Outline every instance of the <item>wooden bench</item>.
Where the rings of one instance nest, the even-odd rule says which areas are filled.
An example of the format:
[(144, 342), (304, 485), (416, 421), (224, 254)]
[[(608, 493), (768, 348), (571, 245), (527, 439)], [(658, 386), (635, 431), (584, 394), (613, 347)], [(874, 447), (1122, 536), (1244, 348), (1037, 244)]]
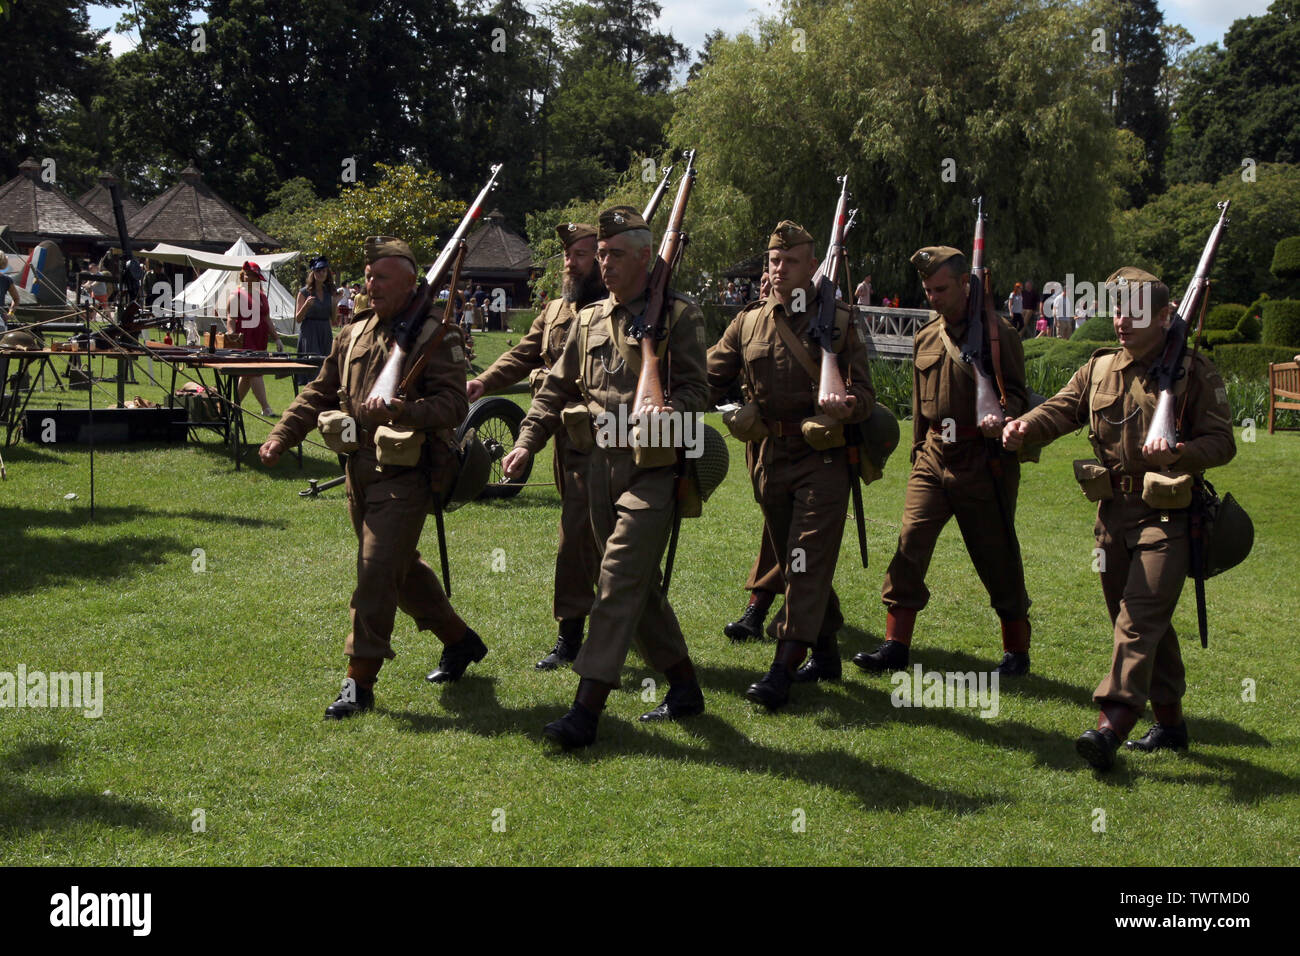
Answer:
[(1291, 409), (1300, 410), (1300, 363), (1294, 361), (1281, 363), (1269, 363), (1269, 434), (1275, 433), (1276, 409)]

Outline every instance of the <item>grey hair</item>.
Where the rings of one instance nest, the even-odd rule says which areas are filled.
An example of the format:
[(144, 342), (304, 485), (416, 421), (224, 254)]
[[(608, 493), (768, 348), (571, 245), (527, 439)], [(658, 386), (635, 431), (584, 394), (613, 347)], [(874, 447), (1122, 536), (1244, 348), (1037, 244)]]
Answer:
[(652, 234), (650, 228), (638, 228), (625, 231), (622, 233), (628, 245), (632, 251), (639, 251), (651, 247), (653, 240)]

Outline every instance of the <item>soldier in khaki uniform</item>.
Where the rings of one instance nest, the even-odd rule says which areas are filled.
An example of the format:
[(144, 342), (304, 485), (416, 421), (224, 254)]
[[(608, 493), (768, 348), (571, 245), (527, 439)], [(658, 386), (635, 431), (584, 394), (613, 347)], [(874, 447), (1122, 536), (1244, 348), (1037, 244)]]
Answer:
[[(990, 417), (983, 423), (976, 421), (976, 383), (972, 367), (960, 358), (960, 349), (968, 333), (966, 316), (970, 277), (965, 256), (953, 247), (921, 248), (910, 260), (918, 271), (933, 311), (931, 321), (916, 333), (914, 344), (912, 470), (908, 478), (899, 543), (884, 580), (882, 598), (887, 608), (886, 640), (874, 653), (860, 652), (853, 661), (866, 672), (905, 669), (917, 613), (929, 603), (925, 577), (939, 534), (955, 515), (970, 557), (1001, 622), (1004, 657), (997, 669), (1002, 676), (1021, 676), (1029, 671), (1030, 624), (1027, 617), (1030, 601), (1025, 589), (1019, 546), (1013, 531), (1019, 475), (1017, 456), (1002, 453), (996, 439), (1004, 422)], [(1020, 414), (1028, 408), (1023, 349), (1019, 336), (1005, 320), (999, 319), (1000, 361), (1009, 417)]]
[[(810, 648), (814, 659), (801, 673), (807, 679), (836, 679), (841, 668), (835, 634), (844, 622), (832, 584), (841, 542), (851, 484), (858, 476), (850, 470), (842, 426), (863, 421), (876, 405), (865, 348), (856, 334), (848, 304), (836, 303), (838, 363), (846, 391), (818, 402), (822, 350), (810, 336), (810, 327), (820, 303), (812, 281), (817, 265), (812, 236), (798, 224), (784, 220), (770, 237), (768, 249), (772, 294), (738, 314), (708, 354), (708, 380), (715, 401), (722, 399), (739, 376), (748, 402), (755, 404), (763, 426), (737, 435), (746, 441), (755, 497), (763, 511), (769, 552), (777, 558), (785, 596), (784, 608), (775, 625), (778, 644), (770, 673), (747, 690), (748, 698), (775, 710), (788, 702), (790, 685)], [(804, 437), (807, 420), (819, 414), (837, 423), (838, 439), (819, 451)]]
[[(628, 333), (633, 320), (646, 307), (647, 266), (653, 256), (651, 232), (637, 210), (621, 205), (600, 213), (598, 258), (609, 297), (582, 310), (523, 425), (514, 448), (502, 464), (506, 475), (516, 475), (559, 427), (567, 408), (574, 438), (592, 446), (588, 483), (591, 523), (600, 556), (596, 598), (591, 608), (587, 638), (572, 667), (581, 678), (571, 711), (545, 727), (545, 735), (567, 749), (590, 745), (595, 739), (598, 718), (610, 691), (620, 685), (621, 669), (633, 642), (649, 665), (666, 674), (671, 684), (663, 702), (641, 720), (672, 720), (702, 712), (705, 704), (679, 623), (660, 586), (660, 564), (671, 528), (676, 486), (674, 466), (639, 467), (625, 435), (612, 442), (595, 442), (590, 418), (584, 423), (571, 421), (584, 408), (593, 416), (631, 417), (640, 373), (641, 344)], [(702, 413), (708, 396), (702, 314), (690, 301), (672, 296), (667, 336), (659, 341), (669, 412)]]
[[(599, 559), (590, 521), (586, 475), (590, 455), (574, 448), (563, 429), (555, 433), (553, 466), (556, 484), (562, 498), (558, 554), (555, 567), (553, 612), (560, 628), (556, 645), (535, 667), (547, 671), (574, 660), (582, 644), (584, 620), (590, 610)], [(519, 344), (501, 356), (484, 374), (466, 384), (469, 402), (529, 377), (534, 396), (548, 372), (558, 361), (571, 325), (580, 309), (607, 295), (596, 264), (596, 229), (590, 225), (570, 222), (558, 225), (556, 231), (564, 246), (565, 268), (562, 294), (548, 303)]]
[[(338, 720), (374, 707), (373, 687), (384, 660), (395, 657), (389, 641), (398, 606), (423, 630), (431, 630), (445, 645), (439, 667), (428, 678), (435, 684), (458, 679), (471, 662), (481, 660), (488, 650), (479, 637), (454, 611), (435, 573), (419, 555), (418, 542), (432, 499), (431, 483), (441, 486), (455, 468), (454, 430), (465, 417), (464, 358), (458, 330), (448, 329), (405, 399), (386, 405), (381, 398), (367, 399), (385, 365), (393, 339), (392, 324), (408, 306), (416, 285), (417, 264), (408, 244), (398, 239), (374, 236), (365, 242), (366, 284), (371, 303), (335, 341), (316, 379), (299, 394), (258, 452), (266, 465), (275, 465), (283, 451), (304, 439), (323, 412), (341, 409), (356, 417), (359, 448), (348, 457), (346, 470), (349, 513), (358, 539), (358, 581), (351, 600), (351, 629), (344, 647), (350, 661), (342, 692), (325, 714)], [(375, 430), (385, 423), (412, 429), (425, 436), (418, 466), (379, 466), (374, 443)], [(434, 302), (426, 319), (427, 335), (437, 329), (442, 306)], [(419, 353), (423, 335), (407, 358), (408, 369)]]
[[(1076, 742), (1080, 754), (1099, 770), (1110, 770), (1120, 743), (1128, 736), (1150, 699), (1156, 723), (1143, 738), (1125, 745), (1134, 750), (1187, 749), (1188, 735), (1180, 704), (1187, 685), (1178, 640), (1171, 619), (1189, 570), (1188, 502), (1162, 499), (1160, 485), (1180, 475), (1187, 489), (1206, 469), (1228, 463), (1236, 454), (1224, 382), (1203, 354), (1185, 358), (1186, 375), (1175, 385), (1174, 396), (1182, 412), (1178, 444), (1171, 450), (1164, 438), (1144, 444), (1159, 394), (1145, 375), (1163, 348), (1170, 313), (1168, 288), (1150, 273), (1128, 266), (1113, 274), (1107, 283), (1129, 285), (1128, 308), (1115, 310), (1114, 321), (1121, 348), (1098, 350), (1058, 394), (1005, 427), (1002, 438), (1007, 449), (1049, 442), (1086, 424), (1098, 462), (1078, 462), (1075, 468), (1088, 498), (1099, 503), (1094, 536), (1102, 554), (1101, 585), (1113, 628), (1111, 669), (1093, 694), (1100, 710), (1096, 729), (1087, 730)], [(1151, 480), (1162, 472), (1165, 482)]]

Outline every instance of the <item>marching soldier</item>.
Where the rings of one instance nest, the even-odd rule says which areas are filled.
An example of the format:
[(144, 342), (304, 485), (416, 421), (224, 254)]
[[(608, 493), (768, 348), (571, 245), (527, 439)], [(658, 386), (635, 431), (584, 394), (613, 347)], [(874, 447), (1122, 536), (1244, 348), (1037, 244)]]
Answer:
[[(535, 665), (538, 670), (549, 670), (573, 661), (582, 645), (584, 620), (590, 611), (599, 559), (590, 524), (586, 475), (590, 455), (575, 448), (562, 429), (555, 433), (553, 466), (556, 484), (562, 497), (559, 545), (555, 568), (553, 613), (560, 629), (555, 647)], [(486, 372), (466, 384), (467, 398), (472, 403), (487, 393), (498, 391), (528, 376), (535, 396), (548, 371), (559, 361), (570, 327), (579, 310), (607, 295), (596, 264), (596, 229), (590, 225), (570, 222), (558, 225), (556, 231), (564, 247), (564, 274), (562, 296), (549, 301), (519, 344), (501, 356)]]
[[(617, 688), (630, 643), (634, 643), (649, 665), (666, 674), (671, 685), (661, 705), (640, 716), (642, 721), (673, 720), (703, 712), (704, 701), (679, 623), (660, 586), (660, 564), (671, 529), (676, 483), (674, 466), (639, 467), (626, 440), (603, 444), (594, 440), (592, 416), (609, 423), (621, 409), (631, 418), (640, 370), (640, 343), (629, 335), (630, 325), (646, 306), (647, 266), (653, 254), (651, 231), (637, 211), (622, 205), (600, 213), (597, 256), (609, 297), (580, 311), (561, 354), (534, 401), (512, 451), (502, 463), (506, 475), (516, 475), (564, 421), (576, 444), (592, 447), (588, 479), (590, 519), (600, 557), (596, 596), (590, 611), (587, 639), (572, 665), (580, 680), (572, 709), (544, 728), (545, 735), (566, 749), (588, 746), (595, 741), (598, 718), (612, 689)], [(707, 395), (702, 314), (691, 302), (673, 295), (665, 337), (660, 340), (661, 361), (667, 371), (669, 411), (684, 414), (702, 413)]]
[[(1005, 677), (1029, 673), (1030, 624), (1027, 617), (1030, 601), (1025, 589), (1019, 545), (1013, 532), (1020, 466), (1015, 456), (1002, 453), (997, 441), (1003, 423), (989, 416), (984, 424), (976, 421), (976, 384), (973, 368), (959, 356), (966, 337), (970, 274), (965, 256), (954, 247), (925, 247), (912, 256), (933, 313), (930, 321), (917, 332), (914, 342), (912, 469), (907, 484), (900, 538), (883, 583), (882, 598), (887, 608), (886, 639), (875, 651), (856, 654), (853, 661), (865, 671), (878, 672), (907, 668), (916, 616), (929, 600), (925, 578), (939, 534), (955, 515), (969, 554), (1001, 623), (1004, 656), (996, 671)], [(1005, 320), (999, 319), (1001, 372), (1007, 395), (1007, 416), (1018, 415), (1028, 407), (1023, 350), (1019, 337)]]
[[(348, 456), (346, 471), (349, 514), (358, 539), (357, 586), (351, 598), (351, 629), (344, 646), (350, 663), (339, 698), (326, 709), (326, 718), (343, 719), (374, 707), (373, 687), (384, 661), (396, 657), (389, 642), (398, 606), (415, 620), (420, 630), (431, 630), (445, 646), (439, 665), (427, 678), (435, 684), (459, 679), (470, 663), (481, 660), (488, 651), (481, 639), (454, 611), (435, 573), (419, 555), (418, 543), (434, 491), (455, 468), (453, 432), (467, 415), (463, 354), (458, 330), (448, 330), (405, 400), (367, 399), (386, 363), (393, 340), (392, 322), (408, 307), (416, 287), (417, 263), (408, 245), (400, 239), (373, 236), (365, 241), (366, 285), (371, 304), (335, 340), (318, 376), (296, 397), (259, 451), (263, 464), (274, 466), (285, 449), (300, 443), (324, 412), (341, 409), (357, 417), (359, 448)], [(378, 465), (375, 431), (386, 423), (412, 429), (423, 438), (418, 464), (411, 466)], [(442, 306), (431, 303), (426, 329), (406, 363), (412, 365), (427, 335), (433, 334), (441, 321), (432, 312)]]
[(1192, 486), (1207, 468), (1225, 464), (1236, 455), (1227, 395), (1221, 378), (1205, 355), (1188, 356), (1174, 392), (1181, 414), (1180, 440), (1173, 449), (1164, 438), (1143, 444), (1157, 403), (1158, 389), (1145, 378), (1149, 367), (1160, 357), (1171, 312), (1168, 288), (1152, 274), (1127, 266), (1112, 274), (1107, 284), (1123, 283), (1135, 291), (1113, 315), (1120, 348), (1098, 350), (1057, 395), (1003, 428), (1003, 442), (1012, 451), (1024, 444), (1045, 444), (1086, 424), (1098, 462), (1075, 462), (1075, 471), (1088, 499), (1099, 503), (1094, 536), (1102, 557), (1100, 580), (1114, 632), (1110, 671), (1093, 693), (1099, 709), (1097, 728), (1085, 731), (1075, 742), (1079, 753), (1097, 770), (1108, 770), (1149, 700), (1156, 722), (1141, 739), (1124, 743), (1132, 751), (1186, 750), (1189, 736), (1180, 705), (1186, 689), (1184, 667), (1171, 619), (1189, 570), (1189, 514)]
[[(775, 582), (785, 593), (784, 607), (775, 624), (777, 646), (770, 672), (746, 691), (749, 699), (775, 710), (788, 702), (791, 682), (839, 678), (841, 671), (836, 634), (843, 621), (833, 585), (852, 481), (859, 480), (850, 467), (843, 426), (865, 420), (876, 404), (864, 345), (855, 333), (848, 305), (837, 303), (835, 315), (840, 370), (846, 384), (845, 394), (833, 394), (819, 404), (821, 350), (809, 336), (813, 313), (818, 307), (816, 287), (811, 283), (817, 268), (813, 237), (798, 224), (783, 220), (770, 237), (768, 251), (771, 295), (740, 312), (708, 355), (708, 380), (715, 400), (724, 396), (738, 377), (743, 382), (747, 404), (732, 422), (733, 435), (745, 441), (755, 496), (765, 516), (765, 549), (777, 562)], [(753, 573), (763, 573), (761, 555)], [(811, 649), (812, 660), (800, 667)]]

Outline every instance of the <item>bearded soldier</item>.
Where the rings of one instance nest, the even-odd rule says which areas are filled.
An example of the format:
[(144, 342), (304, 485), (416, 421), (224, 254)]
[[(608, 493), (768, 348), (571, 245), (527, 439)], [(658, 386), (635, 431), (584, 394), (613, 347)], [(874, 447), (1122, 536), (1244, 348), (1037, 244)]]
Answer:
[[(600, 557), (596, 597), (591, 608), (587, 639), (572, 666), (581, 679), (571, 710), (544, 728), (545, 735), (565, 749), (588, 746), (595, 741), (598, 718), (612, 689), (620, 686), (620, 672), (632, 642), (650, 666), (666, 674), (671, 685), (661, 705), (640, 716), (642, 721), (673, 720), (703, 712), (704, 701), (680, 626), (660, 586), (660, 565), (670, 534), (677, 483), (674, 465), (640, 465), (630, 441), (597, 441), (592, 422), (632, 417), (641, 364), (641, 345), (630, 333), (634, 321), (645, 309), (653, 235), (640, 214), (630, 207), (618, 206), (600, 213), (597, 256), (609, 297), (580, 311), (561, 354), (537, 396), (503, 468), (507, 476), (517, 474), (563, 422), (576, 442), (592, 448), (588, 479), (591, 523)], [(691, 416), (704, 410), (707, 393), (702, 315), (696, 305), (670, 293), (665, 336), (659, 340), (660, 367), (667, 369), (667, 407), (650, 410)]]
[(1109, 277), (1109, 288), (1126, 287), (1133, 292), (1121, 296), (1113, 318), (1120, 348), (1098, 350), (1057, 395), (1003, 428), (1003, 442), (1008, 449), (1046, 443), (1086, 425), (1098, 462), (1075, 462), (1076, 474), (1088, 499), (1099, 503), (1094, 537), (1101, 553), (1100, 580), (1114, 634), (1110, 671), (1093, 693), (1099, 709), (1096, 729), (1086, 730), (1076, 741), (1077, 750), (1096, 770), (1110, 770), (1118, 747), (1129, 735), (1149, 700), (1156, 722), (1140, 740), (1125, 742), (1131, 751), (1186, 750), (1189, 736), (1180, 705), (1186, 690), (1185, 671), (1171, 618), (1188, 574), (1190, 489), (1206, 469), (1225, 464), (1236, 454), (1224, 382), (1205, 355), (1188, 356), (1173, 392), (1183, 411), (1179, 442), (1171, 448), (1166, 438), (1145, 441), (1157, 403), (1159, 389), (1146, 375), (1160, 357), (1170, 319), (1169, 289), (1152, 274), (1133, 267), (1124, 267)]
[[(394, 345), (394, 323), (412, 302), (417, 280), (417, 262), (406, 242), (389, 237), (372, 237), (364, 242), (366, 285), (371, 304), (335, 340), (319, 374), (293, 401), (258, 452), (264, 464), (275, 466), (284, 450), (302, 441), (324, 412), (344, 410), (357, 419), (359, 447), (347, 456), (346, 481), (349, 514), (358, 539), (357, 584), (351, 599), (351, 629), (343, 650), (350, 660), (342, 691), (326, 711), (326, 718), (343, 719), (374, 707), (374, 685), (384, 661), (395, 657), (390, 641), (397, 607), (414, 619), (420, 630), (431, 630), (445, 646), (439, 665), (427, 678), (436, 684), (459, 679), (469, 665), (488, 654), (482, 639), (454, 611), (436, 575), (419, 554), (418, 543), (434, 490), (455, 467), (454, 431), (469, 410), (464, 389), (464, 357), (458, 330), (447, 330), (403, 401), (369, 397)], [(416, 430), (419, 460), (411, 466), (379, 464), (376, 435), (385, 424)], [(404, 376), (440, 322), (434, 303), (402, 371)]]
[[(969, 554), (1000, 621), (1004, 656), (996, 671), (1005, 677), (1028, 674), (1030, 637), (1029, 607), (1014, 524), (1020, 465), (1014, 455), (1003, 454), (997, 441), (1003, 422), (990, 415), (982, 422), (976, 420), (976, 370), (959, 355), (968, 333), (967, 304), (971, 276), (963, 253), (951, 246), (923, 248), (911, 256), (934, 314), (914, 339), (912, 468), (907, 484), (901, 531), (896, 551), (887, 571), (881, 596), (887, 608), (886, 641), (873, 652), (859, 652), (853, 660), (863, 671), (878, 672), (907, 668), (916, 615), (929, 601), (925, 578), (939, 534), (955, 515)], [(1000, 362), (1009, 415), (1018, 415), (1028, 407), (1023, 348), (1011, 325), (999, 318)]]
[[(562, 496), (559, 544), (555, 568), (553, 613), (560, 629), (555, 647), (535, 665), (538, 670), (548, 670), (573, 661), (582, 645), (584, 620), (590, 611), (599, 559), (590, 524), (586, 475), (590, 455), (576, 448), (562, 429), (555, 433), (553, 467), (556, 484)], [(607, 295), (596, 264), (596, 229), (588, 224), (568, 222), (555, 229), (564, 247), (564, 272), (562, 296), (549, 302), (520, 343), (502, 356), (482, 375), (466, 384), (467, 397), (471, 403), (488, 393), (500, 390), (528, 376), (535, 396), (551, 367), (557, 363), (578, 310)]]
[[(818, 401), (822, 351), (812, 337), (813, 318), (820, 303), (812, 281), (818, 265), (811, 234), (788, 219), (777, 226), (768, 243), (771, 295), (738, 314), (708, 355), (708, 376), (714, 399), (722, 399), (738, 377), (744, 382), (750, 423), (733, 424), (733, 435), (745, 441), (755, 497), (764, 513), (768, 552), (779, 561), (779, 579), (786, 598), (775, 628), (778, 644), (770, 672), (746, 691), (749, 699), (775, 710), (787, 703), (792, 681), (839, 678), (841, 668), (835, 635), (844, 621), (832, 583), (838, 558), (852, 481), (858, 481), (856, 469), (850, 470), (843, 425), (864, 421), (876, 405), (865, 348), (854, 329), (848, 304), (836, 303), (835, 318), (838, 364), (846, 389)], [(795, 674), (811, 649), (813, 660)]]

